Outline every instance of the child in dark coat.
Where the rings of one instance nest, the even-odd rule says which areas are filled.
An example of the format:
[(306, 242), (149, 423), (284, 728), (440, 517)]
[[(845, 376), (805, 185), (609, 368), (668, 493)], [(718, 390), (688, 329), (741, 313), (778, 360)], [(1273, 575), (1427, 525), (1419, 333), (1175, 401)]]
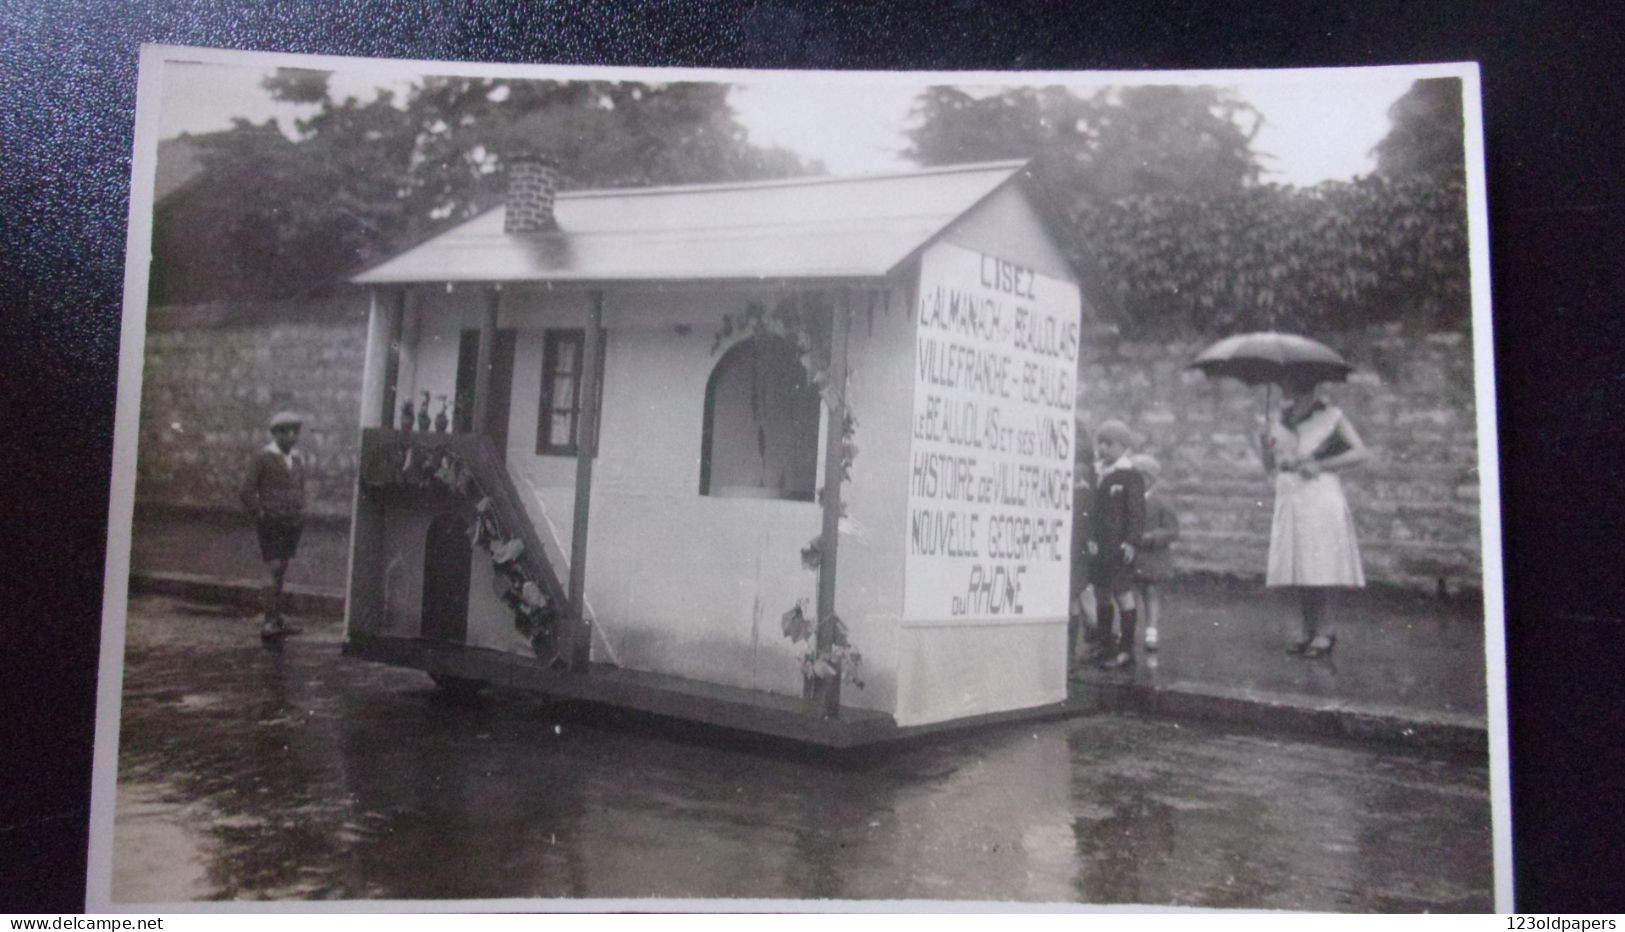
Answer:
[[(1137, 615), (1134, 563), (1145, 525), (1144, 479), (1128, 458), (1139, 439), (1122, 421), (1108, 420), (1096, 431), (1095, 449), (1100, 459), (1097, 483), (1090, 515), (1092, 538), (1088, 546), (1090, 558), (1090, 579), (1096, 590), (1097, 636), (1105, 649), (1102, 653), (1103, 665), (1111, 669), (1133, 665)], [(1114, 641), (1112, 634), (1112, 616), (1118, 616), (1120, 632)]]

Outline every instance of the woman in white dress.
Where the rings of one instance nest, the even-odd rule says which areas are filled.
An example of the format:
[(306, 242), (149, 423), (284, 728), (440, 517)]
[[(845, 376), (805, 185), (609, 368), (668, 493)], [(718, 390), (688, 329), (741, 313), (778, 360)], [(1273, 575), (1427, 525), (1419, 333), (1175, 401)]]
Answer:
[(1366, 461), (1368, 452), (1352, 424), (1340, 410), (1318, 399), (1313, 380), (1300, 380), (1285, 386), (1286, 397), (1282, 410), (1263, 437), (1264, 468), (1274, 476), (1276, 494), (1265, 586), (1293, 588), (1298, 594), (1302, 615), (1301, 635), (1287, 650), (1308, 657), (1322, 657), (1332, 652), (1336, 641), (1331, 615), (1333, 596), (1338, 588), (1364, 586), (1364, 577), (1354, 523), (1337, 473)]

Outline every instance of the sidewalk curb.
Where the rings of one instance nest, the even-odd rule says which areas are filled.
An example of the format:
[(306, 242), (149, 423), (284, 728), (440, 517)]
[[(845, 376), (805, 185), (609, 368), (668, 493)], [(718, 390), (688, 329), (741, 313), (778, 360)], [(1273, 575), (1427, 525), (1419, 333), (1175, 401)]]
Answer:
[(1104, 680), (1074, 681), (1074, 695), (1102, 711), (1130, 711), (1145, 714), (1255, 726), (1313, 736), (1392, 743), (1414, 747), (1458, 751), (1481, 755), (1488, 752), (1487, 724), (1481, 719), (1464, 714), (1368, 705), (1307, 696), (1258, 692), (1187, 682), (1160, 685)]
[[(229, 605), (257, 612), (263, 607), (265, 582), (259, 580), (231, 579), (176, 572), (131, 572), (128, 589), (132, 595), (163, 595), (200, 602)], [(284, 588), (284, 604), (289, 614), (338, 618), (344, 616), (345, 594), (340, 591), (290, 584)]]

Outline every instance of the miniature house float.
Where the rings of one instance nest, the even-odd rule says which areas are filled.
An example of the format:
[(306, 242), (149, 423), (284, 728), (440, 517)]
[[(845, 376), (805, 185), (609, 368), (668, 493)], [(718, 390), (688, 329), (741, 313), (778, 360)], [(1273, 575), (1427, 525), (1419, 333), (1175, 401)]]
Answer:
[[(507, 203), (373, 266), (354, 280), (373, 289), (363, 396), (363, 444), (348, 590), (347, 653), (425, 670), (446, 686), (497, 683), (824, 744), (855, 745), (928, 728), (1055, 709), (1065, 698), (1074, 408), (1082, 306), (1078, 276), (1045, 221), (1022, 163), (975, 164), (876, 176), (556, 193), (557, 170), (542, 157), (512, 160)], [(447, 430), (423, 430), (430, 405)]]

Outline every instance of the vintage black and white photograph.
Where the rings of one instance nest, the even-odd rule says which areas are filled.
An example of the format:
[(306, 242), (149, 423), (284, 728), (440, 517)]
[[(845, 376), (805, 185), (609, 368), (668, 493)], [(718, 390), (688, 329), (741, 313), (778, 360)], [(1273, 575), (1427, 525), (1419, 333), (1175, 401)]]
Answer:
[(632, 69), (396, 62), (149, 46), (142, 51), (89, 876), (91, 904), (272, 908), (332, 901), (450, 903), (462, 908), (724, 908), (740, 898), (814, 911), (840, 902), (1396, 912), (1506, 910), (1511, 906), (1498, 512), (1478, 76), (1472, 65), (1182, 73), (846, 73)]

